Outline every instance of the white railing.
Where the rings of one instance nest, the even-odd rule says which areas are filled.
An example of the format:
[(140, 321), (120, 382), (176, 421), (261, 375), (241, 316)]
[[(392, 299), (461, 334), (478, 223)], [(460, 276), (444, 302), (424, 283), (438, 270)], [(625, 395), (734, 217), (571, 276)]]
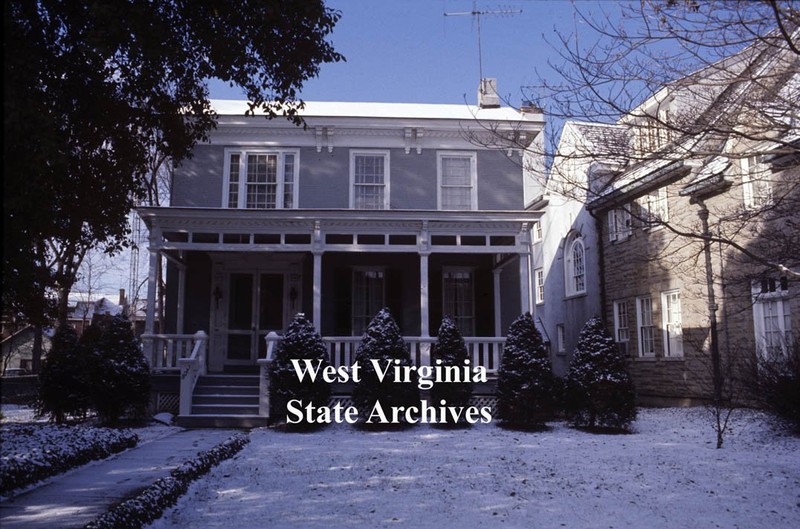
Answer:
[(269, 417), (270, 413), (269, 391), (270, 387), (269, 370), (271, 364), (274, 359), (275, 349), (282, 338), (276, 332), (270, 332), (264, 338), (266, 342), (266, 353), (265, 358), (260, 358), (256, 361), (259, 367), (259, 415), (265, 417)]
[(150, 366), (151, 371), (180, 371), (180, 366), (178, 361), (183, 358), (187, 358), (191, 356), (195, 346), (196, 334), (145, 334), (140, 337), (143, 343), (146, 359)]
[(179, 358), (178, 363), (180, 370), (180, 398), (179, 411), (180, 415), (191, 415), (192, 395), (197, 381), (199, 377), (207, 373), (206, 356), (208, 337), (204, 331), (199, 331), (193, 335), (194, 339), (194, 345), (189, 357)]
[[(485, 367), (488, 374), (496, 374), (500, 366), (505, 338), (501, 337), (464, 337), (472, 365)], [(355, 360), (356, 352), (361, 342), (361, 336), (339, 336), (337, 337), (324, 337), (323, 341), (328, 349), (330, 363), (336, 367), (352, 365)], [(436, 337), (403, 337), (408, 346), (412, 361), (416, 366), (432, 365), (431, 348), (436, 341)]]

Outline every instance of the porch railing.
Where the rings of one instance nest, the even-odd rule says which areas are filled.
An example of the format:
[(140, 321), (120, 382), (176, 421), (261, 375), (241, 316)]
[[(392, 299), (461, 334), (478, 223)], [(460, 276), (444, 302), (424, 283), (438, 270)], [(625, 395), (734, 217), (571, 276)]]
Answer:
[(207, 373), (207, 368), (206, 357), (208, 337), (204, 331), (199, 331), (194, 335), (194, 345), (189, 357), (178, 359), (181, 379), (180, 381), (179, 414), (185, 416), (191, 414), (192, 398), (194, 388), (199, 377)]
[[(143, 334), (141, 337), (146, 358), (150, 366), (151, 371), (180, 371), (180, 366), (178, 361), (183, 358), (187, 358), (191, 356), (196, 344), (197, 334)], [(207, 336), (204, 332), (205, 339), (207, 342)]]
[[(496, 374), (500, 366), (505, 337), (464, 337), (470, 359), (473, 366), (482, 366), (486, 368), (488, 374)], [(339, 336), (337, 337), (323, 337), (323, 341), (328, 349), (330, 363), (336, 367), (352, 365), (355, 361), (356, 353), (361, 341), (361, 336)], [(436, 337), (403, 337), (408, 346), (412, 361), (416, 366), (432, 365), (431, 348), (436, 341)]]

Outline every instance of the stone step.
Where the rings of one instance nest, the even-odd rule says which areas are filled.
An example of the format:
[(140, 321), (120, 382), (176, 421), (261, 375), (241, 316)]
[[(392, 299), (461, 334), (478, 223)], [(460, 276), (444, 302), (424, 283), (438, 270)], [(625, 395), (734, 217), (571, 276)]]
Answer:
[(177, 425), (186, 428), (253, 428), (264, 427), (268, 425), (268, 418), (253, 414), (226, 415), (208, 414), (195, 414), (187, 416), (177, 416)]
[(254, 405), (238, 404), (218, 404), (192, 405), (192, 415), (258, 415), (259, 409), (258, 402)]
[(204, 386), (196, 386), (194, 392), (194, 396), (205, 395), (237, 395), (258, 396), (260, 389), (258, 386), (239, 386), (209, 385)]
[(259, 376), (257, 375), (205, 375), (199, 377), (196, 386), (253, 386), (258, 387), (260, 383)]
[(218, 394), (195, 394), (192, 400), (192, 404), (196, 406), (203, 405), (235, 405), (239, 404), (248, 405), (253, 405), (258, 406), (259, 402), (258, 395), (236, 394)]

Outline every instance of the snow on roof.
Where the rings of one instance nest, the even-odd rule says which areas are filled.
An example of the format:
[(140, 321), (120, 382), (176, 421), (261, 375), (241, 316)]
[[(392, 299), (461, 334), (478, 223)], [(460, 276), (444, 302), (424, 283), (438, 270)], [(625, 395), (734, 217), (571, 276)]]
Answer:
[[(482, 108), (473, 105), (459, 104), (380, 103), (376, 102), (305, 102), (305, 107), (298, 112), (301, 117), (349, 117), (415, 119), (438, 119), (469, 120), (480, 119), (494, 121), (542, 121), (542, 114), (521, 112), (511, 107), (489, 108)], [(249, 109), (248, 102), (243, 100), (211, 100), (212, 107), (218, 115), (244, 115)]]

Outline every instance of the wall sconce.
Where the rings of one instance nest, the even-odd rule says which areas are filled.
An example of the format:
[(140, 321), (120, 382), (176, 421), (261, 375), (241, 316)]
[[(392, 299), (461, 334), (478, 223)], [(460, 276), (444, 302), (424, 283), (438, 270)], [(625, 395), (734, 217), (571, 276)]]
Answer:
[(222, 293), (220, 288), (218, 284), (214, 289), (213, 294), (216, 303), (216, 307), (218, 310), (219, 306), (219, 303), (222, 297)]

